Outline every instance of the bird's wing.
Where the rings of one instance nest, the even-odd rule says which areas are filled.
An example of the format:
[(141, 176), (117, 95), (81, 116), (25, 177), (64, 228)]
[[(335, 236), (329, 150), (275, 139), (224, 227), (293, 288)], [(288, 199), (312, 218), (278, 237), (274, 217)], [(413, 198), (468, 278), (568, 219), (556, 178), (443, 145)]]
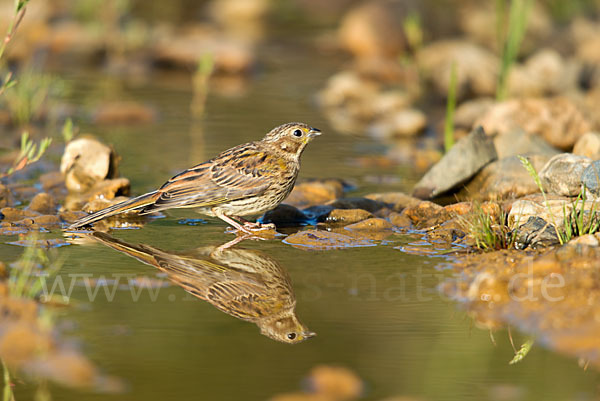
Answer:
[(220, 309), (227, 313), (243, 319), (251, 319), (273, 314), (278, 304), (284, 305), (272, 296), (269, 291), (265, 286), (255, 283), (244, 281), (224, 281), (215, 283), (208, 288), (207, 295), (207, 300)]
[(282, 170), (286, 170), (286, 164), (281, 158), (267, 153), (254, 143), (250, 143), (233, 148), (206, 162), (189, 169), (173, 177), (158, 190), (158, 195), (154, 204), (145, 208), (142, 212), (147, 213), (175, 207), (203, 207), (217, 205), (226, 202), (260, 195), (266, 191), (271, 184), (274, 177), (278, 176)]

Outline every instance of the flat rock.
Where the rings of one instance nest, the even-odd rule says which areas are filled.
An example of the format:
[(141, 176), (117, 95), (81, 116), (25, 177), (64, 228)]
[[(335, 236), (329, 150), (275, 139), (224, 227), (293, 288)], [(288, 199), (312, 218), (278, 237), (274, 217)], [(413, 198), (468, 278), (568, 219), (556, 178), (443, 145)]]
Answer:
[(369, 246), (375, 246), (374, 242), (368, 239), (358, 238), (352, 236), (339, 233), (321, 230), (306, 230), (298, 232), (287, 237), (287, 238), (282, 241), (295, 247), (310, 250), (322, 250), (346, 248)]
[(520, 129), (516, 129), (494, 136), (494, 144), (496, 148), (498, 159), (503, 159), (515, 155), (538, 155), (553, 156), (562, 152), (549, 144), (546, 140), (539, 136), (528, 133)]
[(371, 213), (365, 210), (361, 209), (333, 209), (327, 216), (324, 220), (328, 225), (345, 225), (357, 223), (364, 220), (374, 217)]
[[(484, 201), (491, 200), (514, 199), (522, 196), (539, 192), (539, 189), (534, 180), (523, 166), (520, 160), (517, 156), (511, 156), (506, 158), (492, 162), (483, 168), (458, 194), (459, 199)], [(551, 156), (539, 155), (532, 155), (527, 158), (538, 172), (546, 165)]]
[(581, 178), (584, 171), (590, 164), (592, 160), (584, 156), (580, 156), (569, 153), (562, 153), (551, 158), (539, 173), (540, 178), (544, 188), (549, 193), (565, 196), (577, 196), (581, 191), (582, 187)]
[(492, 139), (486, 135), (482, 128), (477, 128), (466, 137), (458, 141), (444, 156), (437, 164), (433, 166), (417, 184), (413, 192), (414, 197), (425, 199), (431, 199), (452, 189), (460, 185), (472, 177), (486, 165), (497, 158), (496, 151)]

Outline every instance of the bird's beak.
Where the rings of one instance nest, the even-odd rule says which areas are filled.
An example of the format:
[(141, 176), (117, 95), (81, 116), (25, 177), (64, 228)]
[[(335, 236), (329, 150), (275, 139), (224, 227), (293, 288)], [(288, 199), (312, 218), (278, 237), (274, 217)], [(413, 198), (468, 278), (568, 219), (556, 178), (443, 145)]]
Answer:
[(302, 335), (304, 339), (307, 339), (315, 336), (318, 335), (314, 332), (306, 331), (308, 332), (303, 332)]
[(321, 131), (319, 129), (310, 127), (312, 128), (310, 130), (308, 133), (308, 137), (310, 138), (313, 138), (321, 135)]

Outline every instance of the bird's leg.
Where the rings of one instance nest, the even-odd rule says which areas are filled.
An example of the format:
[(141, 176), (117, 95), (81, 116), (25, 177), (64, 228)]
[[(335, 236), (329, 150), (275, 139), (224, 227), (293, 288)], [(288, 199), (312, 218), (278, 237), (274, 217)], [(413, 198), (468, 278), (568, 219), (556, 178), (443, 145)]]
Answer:
[(252, 234), (252, 232), (247, 228), (246, 228), (233, 219), (221, 212), (216, 209), (213, 208), (212, 210), (215, 215), (219, 218), (231, 225), (238, 230), (247, 234), (253, 235)]
[(244, 227), (250, 229), (250, 230), (255, 229), (264, 229), (275, 228), (275, 225), (271, 223), (267, 224), (262, 224), (258, 222), (252, 222), (245, 219), (239, 216), (236, 216), (237, 219), (244, 224)]
[(221, 245), (211, 252), (211, 257), (214, 255), (224, 251), (225, 250), (234, 246), (246, 239), (250, 238), (250, 235), (246, 234), (238, 236), (236, 238), (226, 243)]

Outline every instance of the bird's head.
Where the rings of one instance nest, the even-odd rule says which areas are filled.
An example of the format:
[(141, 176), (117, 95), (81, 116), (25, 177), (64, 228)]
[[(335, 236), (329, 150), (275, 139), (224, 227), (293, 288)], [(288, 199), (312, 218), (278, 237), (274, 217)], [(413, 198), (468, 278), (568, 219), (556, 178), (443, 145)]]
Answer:
[(302, 153), (308, 143), (317, 136), (321, 135), (321, 131), (306, 124), (297, 122), (291, 122), (279, 126), (270, 131), (262, 141), (274, 147), (279, 151), (299, 157)]
[(315, 336), (317, 333), (312, 332), (300, 322), (293, 311), (289, 311), (291, 312), (276, 318), (263, 321), (258, 324), (262, 334), (272, 339), (282, 342), (292, 344), (298, 343)]

